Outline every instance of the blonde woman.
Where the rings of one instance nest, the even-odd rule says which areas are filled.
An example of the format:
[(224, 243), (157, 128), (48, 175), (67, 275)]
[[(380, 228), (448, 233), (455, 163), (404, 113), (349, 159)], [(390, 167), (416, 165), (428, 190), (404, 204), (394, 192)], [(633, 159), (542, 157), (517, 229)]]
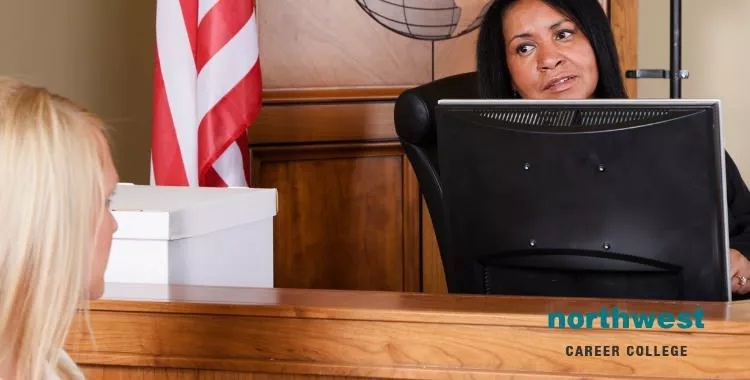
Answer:
[(0, 379), (82, 379), (81, 372), (63, 350), (69, 327), (77, 311), (84, 308), (87, 300), (100, 297), (103, 292), (103, 275), (108, 259), (112, 236), (117, 226), (108, 206), (110, 197), (118, 181), (101, 120), (66, 99), (39, 88), (10, 79), (0, 78), (0, 258)]

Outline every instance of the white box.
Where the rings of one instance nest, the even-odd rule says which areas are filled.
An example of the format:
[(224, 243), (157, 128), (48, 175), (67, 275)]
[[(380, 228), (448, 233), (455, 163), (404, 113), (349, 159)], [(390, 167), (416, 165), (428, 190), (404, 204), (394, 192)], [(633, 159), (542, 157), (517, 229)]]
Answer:
[(113, 214), (118, 223), (118, 229), (114, 235), (104, 282), (144, 283), (273, 288), (273, 218), (277, 212), (277, 189), (146, 186), (120, 183), (112, 200)]

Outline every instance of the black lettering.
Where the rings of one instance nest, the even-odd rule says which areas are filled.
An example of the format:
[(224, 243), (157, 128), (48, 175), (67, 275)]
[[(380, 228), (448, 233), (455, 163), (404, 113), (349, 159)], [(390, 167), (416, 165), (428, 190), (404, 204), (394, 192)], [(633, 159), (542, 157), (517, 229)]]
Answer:
[(629, 356), (656, 357), (664, 357), (687, 356), (687, 346), (655, 345), (650, 346), (646, 345), (637, 345), (635, 346), (626, 346), (626, 354)]
[(565, 351), (566, 349), (566, 355), (568, 356), (572, 356), (573, 354), (573, 346), (566, 346)]

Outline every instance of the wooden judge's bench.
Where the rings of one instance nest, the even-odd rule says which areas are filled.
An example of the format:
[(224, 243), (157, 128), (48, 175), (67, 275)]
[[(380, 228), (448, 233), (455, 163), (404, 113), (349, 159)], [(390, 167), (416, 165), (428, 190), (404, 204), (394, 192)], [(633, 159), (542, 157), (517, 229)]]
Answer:
[[(324, 378), (447, 379), (727, 379), (750, 378), (750, 302), (706, 304), (546, 298), (465, 296), (391, 292), (284, 289), (211, 288), (206, 287), (110, 284), (104, 298), (93, 303), (90, 318), (93, 335), (89, 335), (83, 318), (76, 321), (66, 349), (84, 369), (89, 379), (320, 379)], [(616, 306), (620, 311), (648, 313), (694, 313), (700, 305), (702, 327), (680, 328), (623, 329), (603, 328), (599, 322), (577, 329), (549, 328), (548, 313), (599, 313), (602, 308), (610, 310)]]
[[(160, 285), (108, 284), (105, 296), (91, 304), (90, 327), (82, 316), (74, 322), (66, 349), (91, 379), (466, 379), (750, 379), (750, 303), (700, 304), (702, 328), (605, 328), (597, 322), (575, 329), (549, 328), (548, 313), (595, 313), (615, 307), (624, 312), (693, 313), (698, 305), (686, 303), (448, 295), (435, 235), (413, 171), (397, 138), (393, 123), (394, 101), (403, 90), (445, 77), (474, 70), (475, 31), (450, 40), (430, 41), (409, 39), (378, 25), (353, 0), (256, 0), (264, 106), (249, 131), (253, 187), (278, 189), (278, 211), (273, 220), (273, 289)], [(637, 0), (599, 0), (611, 21), (623, 70), (637, 68)], [(137, 264), (124, 250), (109, 262), (143, 276), (154, 266)], [(193, 271), (194, 265), (183, 268), (183, 272), (227, 276), (225, 271)], [(635, 96), (635, 81), (625, 80), (630, 96)], [(234, 269), (249, 267), (227, 260)]]

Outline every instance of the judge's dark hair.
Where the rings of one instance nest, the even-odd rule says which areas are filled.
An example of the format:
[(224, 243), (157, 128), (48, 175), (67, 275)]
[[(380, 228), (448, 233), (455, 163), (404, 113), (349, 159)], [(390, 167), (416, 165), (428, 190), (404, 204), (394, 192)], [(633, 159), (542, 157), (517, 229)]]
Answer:
[[(590, 41), (596, 57), (599, 75), (599, 81), (593, 96), (597, 98), (628, 98), (623, 81), (616, 47), (609, 21), (598, 0), (542, 0), (547, 4), (561, 12), (572, 20)], [(485, 13), (477, 41), (477, 74), (481, 96), (488, 98), (510, 98), (514, 97), (507, 61), (503, 31), (503, 18), (505, 11), (518, 0), (494, 0)]]

